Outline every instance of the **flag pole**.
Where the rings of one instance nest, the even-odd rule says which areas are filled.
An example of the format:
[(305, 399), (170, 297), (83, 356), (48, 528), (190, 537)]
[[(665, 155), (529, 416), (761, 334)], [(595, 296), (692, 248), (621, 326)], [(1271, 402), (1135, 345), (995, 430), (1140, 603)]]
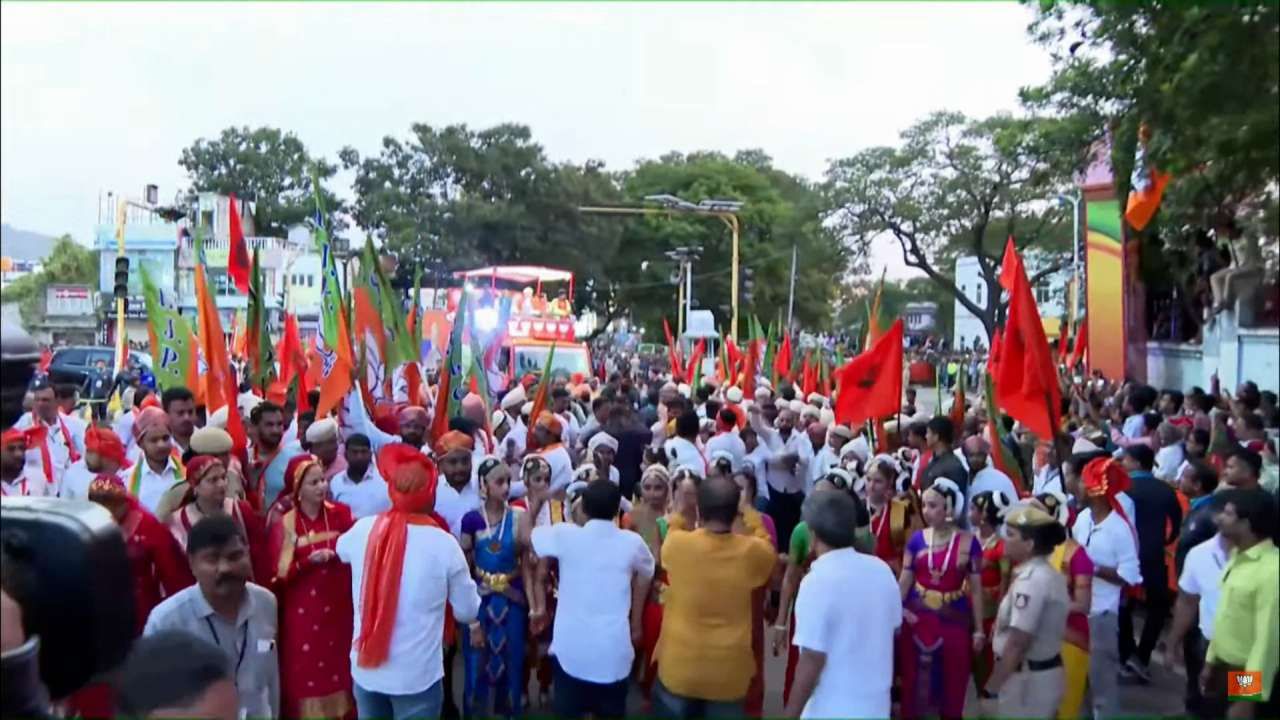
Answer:
[(797, 246), (793, 243), (793, 249), (790, 276), (790, 285), (788, 301), (787, 318), (787, 330), (790, 331), (793, 321), (794, 295), (795, 289), (797, 258)]

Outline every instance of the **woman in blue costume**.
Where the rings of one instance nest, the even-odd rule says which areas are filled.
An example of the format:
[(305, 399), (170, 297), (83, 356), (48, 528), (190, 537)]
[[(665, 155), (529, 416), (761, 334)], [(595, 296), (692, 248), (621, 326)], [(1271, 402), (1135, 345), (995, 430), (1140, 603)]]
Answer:
[(484, 502), (481, 509), (467, 513), (462, 520), (462, 543), (482, 598), (479, 616), (470, 629), (471, 641), (464, 646), (465, 681), (464, 717), (516, 716), (523, 713), (525, 634), (530, 606), (525, 589), (532, 587), (531, 557), (526, 534), (521, 532), (523, 509), (509, 505), (510, 468), (498, 458), (491, 456), (481, 460), (478, 470)]

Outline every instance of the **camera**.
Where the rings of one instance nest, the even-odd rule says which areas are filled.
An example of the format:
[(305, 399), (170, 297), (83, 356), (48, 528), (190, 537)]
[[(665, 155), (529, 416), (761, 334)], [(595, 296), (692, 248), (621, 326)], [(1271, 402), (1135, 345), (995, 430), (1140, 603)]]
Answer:
[(0, 546), (3, 550), (5, 590), (21, 605), (25, 634), (40, 637), (39, 676), (54, 699), (64, 698), (88, 683), (94, 677), (120, 665), (132, 644), (136, 622), (130, 568), (123, 536), (110, 514), (96, 503), (52, 498), (6, 497), (0, 500)]

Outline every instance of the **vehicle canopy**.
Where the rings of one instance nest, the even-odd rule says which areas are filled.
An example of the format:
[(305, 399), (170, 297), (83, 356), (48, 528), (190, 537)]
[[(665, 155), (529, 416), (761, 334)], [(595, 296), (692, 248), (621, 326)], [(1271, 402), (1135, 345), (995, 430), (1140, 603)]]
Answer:
[[(553, 372), (570, 378), (590, 376), (592, 367), (588, 347), (577, 340), (573, 311), (574, 275), (569, 271), (537, 265), (486, 266), (455, 273), (455, 277), (464, 281), (463, 287), (449, 290), (447, 305), (449, 312), (455, 312), (464, 292), (474, 310), (475, 329), (484, 336), (500, 332), (502, 351), (495, 360), (504, 380), (499, 386), (506, 386), (512, 379), (542, 372), (554, 344)], [(555, 296), (548, 301), (548, 286), (555, 286)]]

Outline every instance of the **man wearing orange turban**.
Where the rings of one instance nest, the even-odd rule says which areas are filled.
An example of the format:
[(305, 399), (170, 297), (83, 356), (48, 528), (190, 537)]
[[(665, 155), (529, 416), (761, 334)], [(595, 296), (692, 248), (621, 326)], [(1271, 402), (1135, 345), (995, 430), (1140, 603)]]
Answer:
[(1137, 541), (1132, 522), (1116, 497), (1129, 486), (1129, 475), (1118, 462), (1109, 457), (1099, 457), (1085, 465), (1081, 474), (1081, 499), (1086, 505), (1077, 518), (1073, 528), (1075, 542), (1085, 547), (1095, 567), (1089, 620), (1090, 644), (1089, 686), (1093, 701), (1093, 715), (1097, 717), (1114, 716), (1118, 707), (1118, 680), (1121, 670), (1119, 647), (1119, 614), (1122, 594), (1126, 586), (1139, 585), (1142, 581), (1138, 558)]
[(406, 444), (390, 444), (378, 453), (378, 469), (387, 482), (392, 510), (361, 519), (337, 541), (337, 554), (352, 570), (352, 587), (361, 600), (354, 625), (352, 675), (359, 717), (389, 718), (440, 717), (446, 690), (443, 645), (447, 602), (457, 622), (473, 623), (481, 601), (461, 548), (435, 510), (438, 473), (435, 464), (418, 450)]
[(26, 454), (29, 448), (43, 436), (44, 428), (33, 428), (26, 431), (15, 429), (6, 430), (0, 438), (0, 496), (47, 496), (53, 494), (52, 484), (43, 476), (29, 469), (26, 463)]
[(85, 431), (85, 445), (86, 451), (83, 458), (71, 465), (66, 472), (59, 495), (64, 498), (83, 500), (87, 499), (89, 485), (98, 474), (120, 475), (123, 471), (131, 467), (132, 463), (128, 460), (124, 443), (114, 431), (104, 427), (92, 426)]
[(440, 515), (447, 523), (451, 532), (457, 537), (461, 532), (461, 519), (467, 512), (480, 508), (478, 488), (472, 483), (472, 464), (474, 449), (474, 440), (469, 434), (454, 430), (443, 434), (435, 444), (435, 455), (445, 482), (439, 490), (436, 507)]
[(572, 459), (562, 442), (564, 425), (560, 417), (544, 410), (535, 420), (533, 431), (541, 455), (551, 467), (550, 492), (555, 492), (567, 488), (573, 480), (573, 464)]

